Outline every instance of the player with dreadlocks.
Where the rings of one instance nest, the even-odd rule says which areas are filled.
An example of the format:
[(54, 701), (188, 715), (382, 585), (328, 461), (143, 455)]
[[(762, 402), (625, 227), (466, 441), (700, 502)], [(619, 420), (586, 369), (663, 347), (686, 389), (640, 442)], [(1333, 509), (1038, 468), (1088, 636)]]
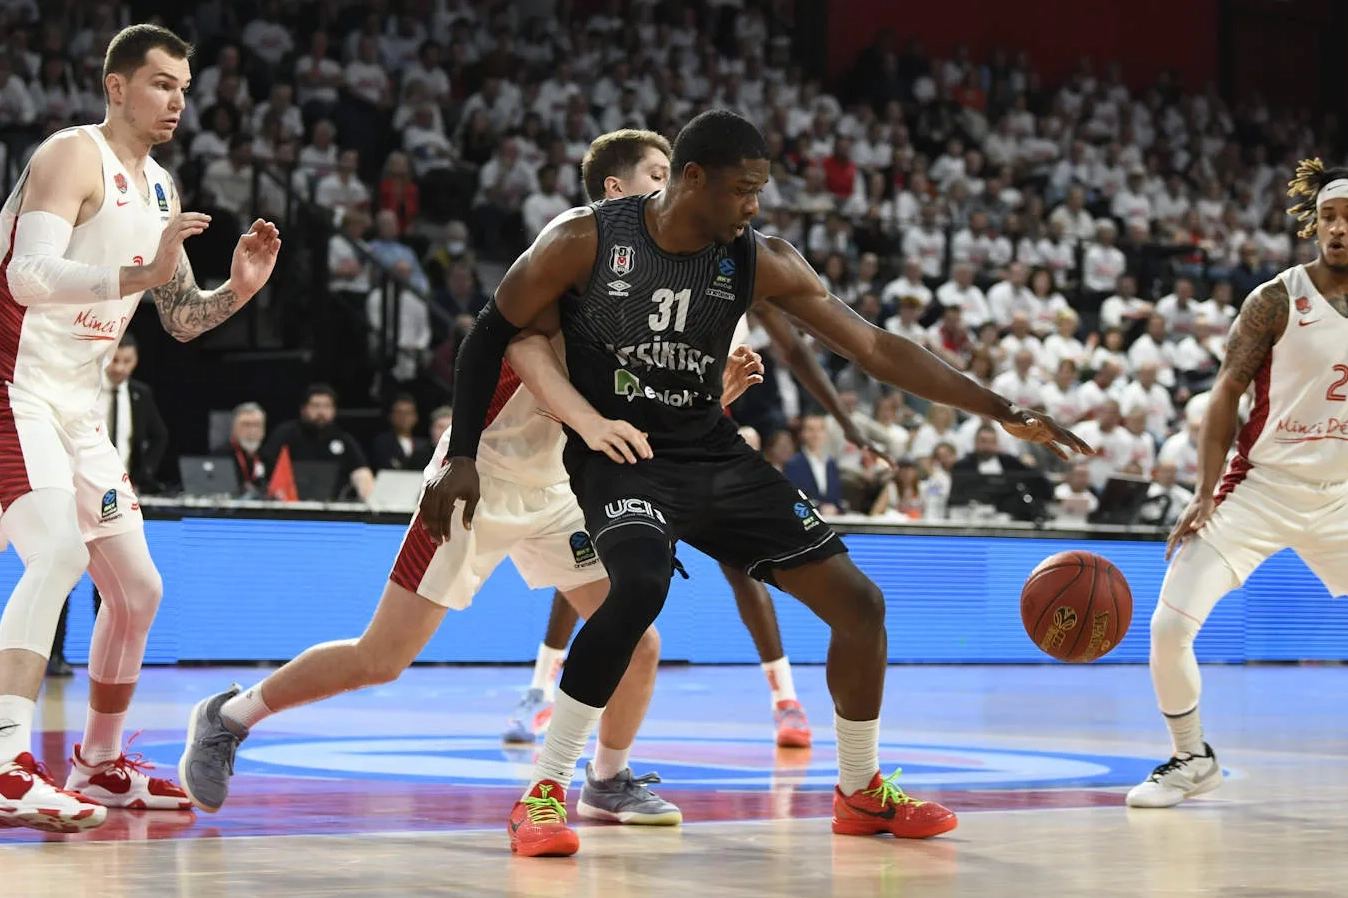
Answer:
[[(1301, 162), (1287, 192), (1294, 201), (1287, 211), (1304, 224), (1299, 236), (1317, 240), (1318, 259), (1286, 270), (1250, 293), (1231, 329), (1225, 354), (1202, 425), (1199, 447), (1200, 487), (1168, 538), (1166, 559), (1172, 559), (1151, 624), (1150, 668), (1159, 706), (1171, 733), (1174, 755), (1127, 795), (1129, 807), (1166, 808), (1219, 787), (1224, 777), (1213, 750), (1204, 740), (1199, 717), (1200, 677), (1192, 641), (1218, 600), (1241, 584), (1270, 555), (1291, 546), (1334, 596), (1348, 594), (1348, 425), (1344, 407), (1348, 399), (1348, 167), (1327, 169), (1318, 158)], [(1236, 435), (1238, 402), (1253, 383), (1254, 402), (1247, 422)], [(1236, 452), (1226, 461), (1234, 435)]]

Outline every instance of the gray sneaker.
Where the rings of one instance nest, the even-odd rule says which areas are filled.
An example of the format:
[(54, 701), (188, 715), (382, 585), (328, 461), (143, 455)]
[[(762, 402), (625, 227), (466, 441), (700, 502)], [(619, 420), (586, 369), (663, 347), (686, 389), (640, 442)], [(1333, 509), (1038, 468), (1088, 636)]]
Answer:
[(582, 818), (628, 824), (674, 826), (682, 823), (682, 814), (677, 806), (657, 796), (646, 786), (660, 782), (659, 776), (653, 772), (636, 778), (630, 769), (625, 769), (612, 779), (603, 781), (595, 779), (593, 763), (586, 767), (586, 781), (577, 805), (577, 812)]
[(194, 806), (209, 813), (217, 812), (227, 798), (229, 781), (233, 773), (236, 749), (249, 732), (245, 729), (240, 733), (225, 723), (220, 712), (226, 702), (241, 692), (241, 687), (236, 683), (227, 691), (204, 699), (194, 707), (188, 725), (185, 750), (178, 764), (179, 782)]

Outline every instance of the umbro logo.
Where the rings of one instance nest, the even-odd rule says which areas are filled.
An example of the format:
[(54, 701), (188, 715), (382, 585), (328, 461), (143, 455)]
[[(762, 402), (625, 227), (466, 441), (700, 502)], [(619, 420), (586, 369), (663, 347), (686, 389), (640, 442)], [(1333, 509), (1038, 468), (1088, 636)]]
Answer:
[(616, 280), (607, 284), (608, 292), (608, 296), (623, 297), (627, 297), (633, 285), (621, 280)]

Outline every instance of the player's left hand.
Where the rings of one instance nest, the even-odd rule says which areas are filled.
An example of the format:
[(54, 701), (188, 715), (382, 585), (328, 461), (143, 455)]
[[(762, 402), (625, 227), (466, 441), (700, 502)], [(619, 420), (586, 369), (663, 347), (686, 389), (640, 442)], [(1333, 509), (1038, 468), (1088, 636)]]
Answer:
[(1073, 452), (1086, 456), (1094, 456), (1095, 450), (1074, 433), (1064, 428), (1048, 415), (1016, 408), (1012, 420), (1002, 423), (1003, 428), (1011, 435), (1019, 439), (1047, 446), (1055, 455), (1064, 460), (1068, 460)]
[(722, 406), (728, 406), (741, 396), (749, 387), (763, 382), (764, 367), (761, 356), (747, 346), (741, 345), (734, 350), (727, 361), (723, 374), (723, 390), (721, 400)]
[(426, 485), (419, 506), (419, 519), (437, 545), (446, 542), (450, 537), (455, 506), (460, 500), (464, 503), (462, 523), (465, 530), (470, 530), (475, 509), (480, 497), (480, 483), (474, 459), (456, 456), (440, 468)]
[(849, 422), (849, 426), (844, 428), (844, 438), (850, 443), (858, 447), (866, 455), (891, 471), (897, 468), (896, 462), (888, 453), (886, 449), (867, 437), (854, 423)]
[(241, 236), (234, 251), (230, 271), (230, 285), (240, 296), (250, 298), (258, 292), (267, 281), (274, 269), (281, 244), (279, 232), (274, 223), (257, 218), (246, 233)]

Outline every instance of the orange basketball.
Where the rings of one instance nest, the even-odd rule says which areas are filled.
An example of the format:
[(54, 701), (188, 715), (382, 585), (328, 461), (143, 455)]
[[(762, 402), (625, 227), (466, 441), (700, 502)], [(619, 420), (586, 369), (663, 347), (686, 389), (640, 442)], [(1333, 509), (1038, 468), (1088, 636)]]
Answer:
[(1108, 654), (1128, 632), (1133, 612), (1133, 601), (1128, 583), (1120, 571), (1106, 558), (1084, 551), (1067, 551), (1048, 557), (1035, 568), (1024, 585), (1021, 596), (1021, 616), (1027, 634), (1041, 650), (1058, 660), (1074, 663), (1090, 662)]

